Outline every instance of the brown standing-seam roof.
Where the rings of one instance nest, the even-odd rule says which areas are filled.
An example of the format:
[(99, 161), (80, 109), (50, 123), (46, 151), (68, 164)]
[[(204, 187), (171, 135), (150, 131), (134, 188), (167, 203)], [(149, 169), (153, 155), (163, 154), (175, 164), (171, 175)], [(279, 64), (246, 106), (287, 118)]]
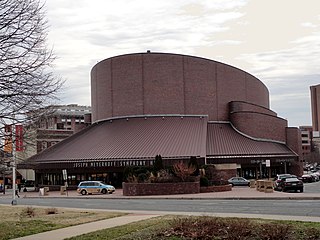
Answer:
[(272, 141), (262, 140), (251, 138), (240, 133), (233, 128), (230, 123), (226, 122), (208, 122), (207, 143), (207, 157), (236, 157), (245, 156), (264, 157), (281, 156), (296, 157), (297, 155), (284, 144), (279, 142)]
[(146, 117), (136, 117), (113, 119), (98, 122), (66, 139), (41, 153), (29, 158), (29, 162), (66, 162), (84, 160), (126, 159), (133, 159), (154, 158), (158, 153), (164, 158), (185, 157), (196, 156), (205, 157), (206, 153), (206, 148), (207, 116), (148, 116)]

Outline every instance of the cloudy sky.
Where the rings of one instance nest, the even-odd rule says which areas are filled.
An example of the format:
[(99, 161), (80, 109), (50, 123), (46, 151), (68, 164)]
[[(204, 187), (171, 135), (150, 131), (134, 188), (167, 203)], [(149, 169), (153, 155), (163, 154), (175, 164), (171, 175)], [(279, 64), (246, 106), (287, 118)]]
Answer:
[(165, 52), (198, 56), (226, 63), (242, 69), (258, 77), (269, 88), (271, 109), (277, 112), (279, 116), (288, 120), (290, 126), (311, 125), (310, 100), (310, 92), (309, 87), (320, 83), (320, 0), (314, 0), (157, 0), (46, 0), (46, 8), (49, 25), (48, 44), (53, 48), (57, 58), (55, 62), (55, 69), (60, 76), (66, 80), (65, 87), (60, 95), (61, 100), (60, 104), (67, 104), (76, 103), (82, 105), (90, 105), (90, 71), (95, 64), (103, 59), (122, 54), (151, 51), (156, 52)]

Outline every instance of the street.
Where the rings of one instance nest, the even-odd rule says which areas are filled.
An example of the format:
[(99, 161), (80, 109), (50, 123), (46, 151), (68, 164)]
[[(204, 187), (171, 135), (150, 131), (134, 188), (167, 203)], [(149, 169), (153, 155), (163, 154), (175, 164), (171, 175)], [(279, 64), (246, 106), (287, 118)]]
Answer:
[[(253, 214), (282, 215), (293, 216), (309, 216), (320, 217), (320, 200), (213, 200), (203, 199), (199, 200), (167, 199), (86, 199), (76, 198), (70, 199), (64, 198), (22, 198), (18, 200), (19, 205), (28, 205), (72, 208), (95, 209), (113, 210), (154, 211), (177, 212), (192, 213), (196, 212), (201, 213), (230, 213)], [(8, 204), (9, 199), (0, 199), (0, 204)]]
[[(17, 199), (19, 205), (26, 205), (73, 208), (88, 209), (98, 209), (120, 211), (153, 211), (177, 213), (199, 213), (207, 214), (222, 213), (270, 215), (283, 216), (305, 216), (320, 217), (320, 200), (316, 199), (285, 199), (281, 198), (263, 199), (242, 199), (238, 200), (232, 199), (219, 199), (215, 198), (209, 199), (191, 199), (147, 198), (122, 198), (119, 196), (116, 198), (110, 198), (117, 196), (99, 195), (104, 198), (94, 198), (95, 196), (88, 198), (76, 194), (69, 197), (49, 197), (43, 198), (39, 197), (21, 198)], [(297, 195), (302, 197), (311, 193), (320, 195), (320, 182), (306, 183), (304, 193), (298, 193)], [(230, 193), (236, 194), (238, 189), (250, 193), (255, 193), (257, 191), (243, 187), (234, 187), (235, 189)], [(0, 204), (10, 204), (10, 197), (0, 198)], [(273, 196), (279, 196), (283, 194), (288, 197), (296, 195), (293, 193), (283, 193), (275, 192)]]

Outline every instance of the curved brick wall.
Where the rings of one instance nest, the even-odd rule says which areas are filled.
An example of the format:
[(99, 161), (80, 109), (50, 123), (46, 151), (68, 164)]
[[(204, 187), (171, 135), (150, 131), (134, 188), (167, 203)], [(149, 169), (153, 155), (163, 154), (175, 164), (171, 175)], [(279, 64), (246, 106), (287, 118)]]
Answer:
[(230, 113), (245, 111), (246, 112), (254, 112), (266, 114), (274, 116), (277, 116), (277, 113), (267, 108), (262, 107), (257, 105), (245, 102), (235, 101), (233, 101), (229, 103), (229, 109)]
[(284, 142), (286, 142), (286, 134), (287, 120), (271, 115), (255, 112), (247, 112), (244, 111), (240, 112), (234, 112), (230, 114), (230, 119), (233, 125), (240, 131), (248, 135), (256, 138), (269, 139)]
[(189, 56), (173, 54), (151, 53), (142, 53), (138, 54), (123, 55), (107, 59), (95, 65), (91, 72), (92, 121), (94, 121), (119, 116), (153, 114), (209, 114), (209, 120), (229, 120), (228, 102), (232, 101), (243, 101), (269, 108), (269, 95), (268, 90), (264, 84), (259, 80), (251, 75), (241, 70), (225, 64), (206, 59)]

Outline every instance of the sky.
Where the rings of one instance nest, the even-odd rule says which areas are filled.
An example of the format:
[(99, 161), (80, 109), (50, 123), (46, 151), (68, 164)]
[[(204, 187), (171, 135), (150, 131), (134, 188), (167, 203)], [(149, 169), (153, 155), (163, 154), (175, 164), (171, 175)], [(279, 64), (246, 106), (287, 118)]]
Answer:
[(94, 65), (104, 59), (118, 55), (150, 51), (191, 55), (210, 59), (231, 65), (250, 73), (260, 79), (269, 88), (270, 98), (270, 108), (283, 118), (288, 120), (289, 126), (311, 125), (310, 86), (320, 84), (320, 0), (314, 0), (151, 0), (45, 0), (45, 7), (48, 23), (48, 46), (52, 48), (57, 58), (54, 64), (54, 71), (65, 80), (65, 85), (59, 96), (60, 100), (59, 104), (76, 104), (90, 106), (90, 71)]

